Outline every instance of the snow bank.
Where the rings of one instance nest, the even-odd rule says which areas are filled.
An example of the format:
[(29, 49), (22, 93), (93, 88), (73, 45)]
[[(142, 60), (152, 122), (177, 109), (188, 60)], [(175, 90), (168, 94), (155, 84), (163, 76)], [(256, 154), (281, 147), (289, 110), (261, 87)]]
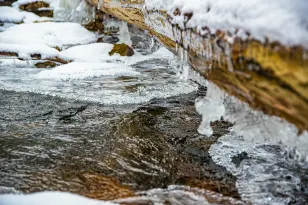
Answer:
[(48, 58), (57, 57), (59, 53), (58, 50), (55, 49), (50, 47), (43, 44), (31, 44), (31, 46), (29, 45), (20, 44), (8, 43), (0, 43), (0, 51), (5, 52), (13, 53), (17, 53), (18, 55), (18, 57), (25, 59), (31, 59), (31, 55), (36, 54), (40, 54), (42, 59)]
[[(60, 23), (46, 22), (44, 23), (32, 23), (13, 26), (8, 28), (0, 34), (0, 51), (18, 53), (19, 57), (24, 58), (29, 58), (33, 54), (41, 54), (42, 58), (57, 57), (60, 53), (54, 48), (58, 47), (62, 49), (68, 46), (90, 43), (96, 41), (96, 35), (90, 32), (85, 29), (80, 25), (75, 23)], [(80, 50), (82, 54), (84, 52)]]
[(42, 79), (47, 79), (66, 80), (91, 78), (95, 77), (106, 76), (116, 76), (127, 75), (129, 76), (134, 75), (138, 75), (139, 73), (135, 71), (131, 68), (122, 64), (114, 63), (106, 63), (101, 62), (97, 63), (89, 62), (73, 62), (68, 64), (57, 67), (51, 70), (45, 70), (37, 74), (35, 78)]
[(92, 43), (94, 44), (81, 45), (72, 47), (63, 51), (59, 54), (62, 59), (71, 59), (77, 61), (93, 61), (91, 62), (99, 61), (103, 61), (110, 60), (114, 58), (113, 56), (109, 56), (109, 52), (112, 50), (114, 45), (106, 43)]
[(17, 10), (11, 7), (5, 6), (1, 7), (0, 8), (0, 22), (18, 23), (22, 22), (24, 18), (24, 15), (22, 14)]
[(45, 17), (41, 17), (31, 12), (24, 11), (20, 11), (21, 14), (24, 15), (25, 18), (23, 20), (24, 23), (42, 22), (45, 21), (52, 21), (53, 19), (54, 18)]
[(62, 23), (46, 22), (44, 23), (34, 23), (18, 25), (9, 28), (0, 34), (0, 43), (11, 43), (26, 44), (30, 45), (35, 44), (43, 44), (47, 45), (51, 47), (58, 47), (62, 48), (66, 46), (85, 44), (90, 43), (96, 41), (96, 35), (90, 32), (77, 23)]
[(66, 205), (70, 204), (79, 205), (117, 205), (114, 203), (101, 201), (88, 198), (80, 196), (75, 194), (60, 192), (40, 192), (42, 193), (37, 193), (26, 195), (0, 195), (0, 205)]
[[(308, 18), (307, 14), (308, 6), (308, 1), (304, 0), (253, 0), (249, 1), (243, 0), (170, 0), (166, 2), (165, 0), (146, 0), (145, 4), (148, 9), (160, 9), (167, 8), (168, 14), (173, 18), (172, 23), (177, 24), (182, 28), (196, 28), (201, 34), (205, 34), (209, 31), (205, 27), (209, 28), (211, 33), (214, 33), (218, 30), (229, 31), (233, 37), (237, 36), (245, 39), (249, 37), (247, 32), (249, 32), (253, 38), (263, 41), (267, 38), (271, 41), (278, 41), (288, 45), (302, 45), (308, 48)], [(191, 20), (184, 16), (185, 13), (193, 13)], [(174, 12), (177, 8), (181, 11), (181, 15), (175, 16)]]

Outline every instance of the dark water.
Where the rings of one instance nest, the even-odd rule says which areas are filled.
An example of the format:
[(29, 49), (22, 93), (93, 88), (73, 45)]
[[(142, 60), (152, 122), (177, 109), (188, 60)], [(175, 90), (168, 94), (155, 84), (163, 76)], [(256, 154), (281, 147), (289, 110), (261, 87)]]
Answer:
[[(0, 160), (1, 164), (0, 173), (0, 186), (13, 188), (24, 193), (50, 190), (67, 191), (101, 199), (113, 199), (131, 192), (127, 190), (142, 191), (154, 188), (165, 188), (170, 185), (189, 185), (195, 187), (204, 188), (236, 198), (240, 198), (235, 187), (235, 178), (223, 168), (214, 164), (207, 151), (211, 144), (228, 128), (228, 123), (215, 123), (215, 136), (211, 139), (200, 138), (196, 131), (201, 119), (196, 113), (194, 107), (194, 99), (198, 93), (161, 100), (155, 100), (144, 105), (126, 106), (106, 106), (30, 93), (22, 93), (0, 90), (0, 97), (0, 133), (1, 137)], [(109, 191), (110, 186), (116, 186), (115, 194), (111, 196), (105, 193)], [(122, 185), (115, 183), (116, 178)], [(103, 189), (97, 188), (104, 184)]]

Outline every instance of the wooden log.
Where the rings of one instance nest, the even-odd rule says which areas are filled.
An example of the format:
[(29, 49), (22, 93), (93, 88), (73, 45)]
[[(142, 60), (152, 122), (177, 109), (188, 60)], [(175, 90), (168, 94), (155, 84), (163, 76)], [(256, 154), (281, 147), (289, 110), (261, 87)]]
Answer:
[[(308, 51), (301, 47), (288, 47), (276, 42), (262, 43), (253, 39), (247, 40), (235, 39), (233, 43), (229, 43), (226, 39), (227, 31), (217, 31), (215, 35), (202, 36), (192, 29), (188, 29), (184, 30), (175, 25), (172, 25), (166, 11), (158, 11), (142, 9), (144, 4), (144, 0), (105, 0), (100, 9), (105, 12), (127, 22), (135, 25), (144, 30), (147, 30), (163, 44), (172, 51), (179, 54), (177, 46), (183, 46), (187, 51), (189, 64), (207, 79), (213, 82), (228, 93), (248, 103), (251, 107), (262, 111), (268, 114), (279, 116), (296, 125), (300, 131), (308, 130)], [(98, 0), (86, 0), (97, 8), (98, 4)]]

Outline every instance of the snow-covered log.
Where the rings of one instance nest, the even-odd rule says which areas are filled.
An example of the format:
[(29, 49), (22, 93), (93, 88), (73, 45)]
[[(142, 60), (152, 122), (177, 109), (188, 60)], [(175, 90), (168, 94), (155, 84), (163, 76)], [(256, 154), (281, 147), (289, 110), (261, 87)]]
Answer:
[[(142, 29), (146, 30), (172, 51), (176, 52), (181, 56), (186, 56), (191, 66), (205, 77), (229, 93), (248, 103), (252, 107), (263, 111), (267, 113), (279, 116), (295, 124), (301, 130), (308, 130), (308, 28), (308, 20), (305, 14), (308, 4), (300, 0), (294, 2), (290, 0), (280, 1), (276, 0), (269, 2), (265, 0), (254, 1), (250, 3), (244, 0), (219, 0), (215, 1), (207, 0), (202, 1), (198, 0), (102, 0), (86, 0), (101, 10), (127, 22), (135, 25)], [(179, 47), (184, 47), (186, 51), (182, 51)]]

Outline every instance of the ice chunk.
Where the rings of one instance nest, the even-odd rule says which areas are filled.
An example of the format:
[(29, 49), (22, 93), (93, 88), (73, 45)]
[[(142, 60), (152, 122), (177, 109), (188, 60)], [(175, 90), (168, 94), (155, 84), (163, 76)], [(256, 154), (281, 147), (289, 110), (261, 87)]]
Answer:
[(86, 24), (94, 20), (95, 16), (95, 7), (91, 6), (90, 4), (83, 0), (58, 0), (54, 10), (54, 20), (59, 21), (74, 22), (82, 24)]

